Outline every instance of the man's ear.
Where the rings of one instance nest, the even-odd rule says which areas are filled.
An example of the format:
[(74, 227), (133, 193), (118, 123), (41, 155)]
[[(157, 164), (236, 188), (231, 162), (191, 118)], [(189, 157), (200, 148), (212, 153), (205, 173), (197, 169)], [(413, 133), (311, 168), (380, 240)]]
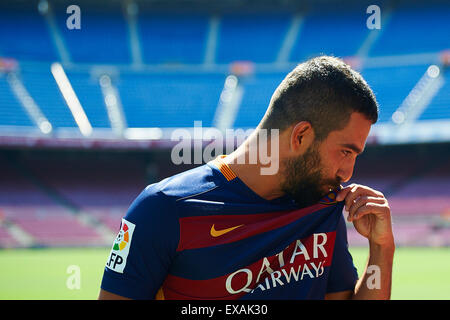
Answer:
[(301, 121), (294, 126), (291, 132), (290, 143), (290, 150), (295, 153), (304, 153), (308, 149), (310, 145), (314, 140), (315, 134), (314, 136), (314, 131), (309, 121)]

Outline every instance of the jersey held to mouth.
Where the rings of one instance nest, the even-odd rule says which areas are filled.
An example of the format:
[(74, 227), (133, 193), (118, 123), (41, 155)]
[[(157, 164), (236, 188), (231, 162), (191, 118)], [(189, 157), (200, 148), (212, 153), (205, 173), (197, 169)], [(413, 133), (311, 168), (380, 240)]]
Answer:
[(101, 287), (105, 290), (122, 296), (137, 299), (323, 299), (326, 293), (353, 290), (357, 280), (357, 272), (348, 249), (345, 221), (342, 214), (344, 202), (335, 202), (336, 193), (332, 192), (316, 204), (305, 208), (300, 208), (288, 197), (269, 200), (261, 198), (243, 183), (219, 157), (207, 164), (168, 178), (147, 187), (134, 201), (123, 219), (106, 264)]

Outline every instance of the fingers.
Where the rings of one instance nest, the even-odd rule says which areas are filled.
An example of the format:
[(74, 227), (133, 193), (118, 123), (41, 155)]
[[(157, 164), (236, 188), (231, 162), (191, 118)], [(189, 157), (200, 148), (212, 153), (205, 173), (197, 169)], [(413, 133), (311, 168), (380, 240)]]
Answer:
[(336, 200), (337, 202), (344, 200), (347, 195), (351, 190), (353, 188), (354, 184), (352, 184), (350, 185), (345, 187), (340, 190), (337, 195)]
[(338, 201), (345, 200), (345, 208), (347, 212), (353, 204), (355, 200), (361, 196), (370, 196), (384, 198), (384, 195), (380, 192), (373, 189), (369, 187), (356, 184), (351, 184), (340, 191), (336, 199)]
[(387, 207), (385, 203), (380, 203), (370, 202), (372, 203), (367, 203), (356, 210), (351, 220), (349, 221), (354, 221), (359, 219), (368, 214), (375, 214), (378, 218), (382, 219), (388, 212), (389, 208)]
[(384, 198), (369, 196), (361, 196), (355, 200), (348, 210), (349, 214), (347, 218), (347, 221), (352, 221), (358, 219), (364, 215), (366, 213), (367, 208), (371, 209), (373, 204), (374, 209), (376, 207), (378, 208), (377, 204), (378, 205), (386, 206), (387, 202), (388, 201)]

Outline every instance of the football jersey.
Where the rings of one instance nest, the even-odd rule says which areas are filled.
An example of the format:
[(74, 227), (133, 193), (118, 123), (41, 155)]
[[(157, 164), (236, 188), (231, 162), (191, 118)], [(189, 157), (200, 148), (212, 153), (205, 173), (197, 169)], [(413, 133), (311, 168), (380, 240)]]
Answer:
[(298, 207), (293, 200), (286, 196), (271, 200), (266, 200), (255, 193), (218, 157), (214, 161), (147, 186), (131, 205), (121, 223), (120, 230), (114, 242), (105, 267), (101, 288), (114, 294), (135, 299), (323, 299), (325, 294), (354, 289), (358, 276), (348, 249), (346, 226), (342, 212), (344, 203), (335, 201), (336, 193), (332, 192), (316, 204), (305, 208)]

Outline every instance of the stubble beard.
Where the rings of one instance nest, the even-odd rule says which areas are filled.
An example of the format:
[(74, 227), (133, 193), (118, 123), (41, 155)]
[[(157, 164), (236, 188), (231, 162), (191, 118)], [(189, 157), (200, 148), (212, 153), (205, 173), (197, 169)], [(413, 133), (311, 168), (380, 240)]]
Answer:
[(334, 190), (339, 188), (340, 182), (338, 178), (334, 179), (324, 179), (323, 168), (320, 154), (318, 150), (318, 143), (314, 142), (305, 153), (297, 158), (290, 158), (283, 161), (284, 175), (284, 180), (281, 185), (282, 191), (293, 199), (297, 205), (303, 208), (316, 204), (321, 199), (329, 193), (330, 189)]

